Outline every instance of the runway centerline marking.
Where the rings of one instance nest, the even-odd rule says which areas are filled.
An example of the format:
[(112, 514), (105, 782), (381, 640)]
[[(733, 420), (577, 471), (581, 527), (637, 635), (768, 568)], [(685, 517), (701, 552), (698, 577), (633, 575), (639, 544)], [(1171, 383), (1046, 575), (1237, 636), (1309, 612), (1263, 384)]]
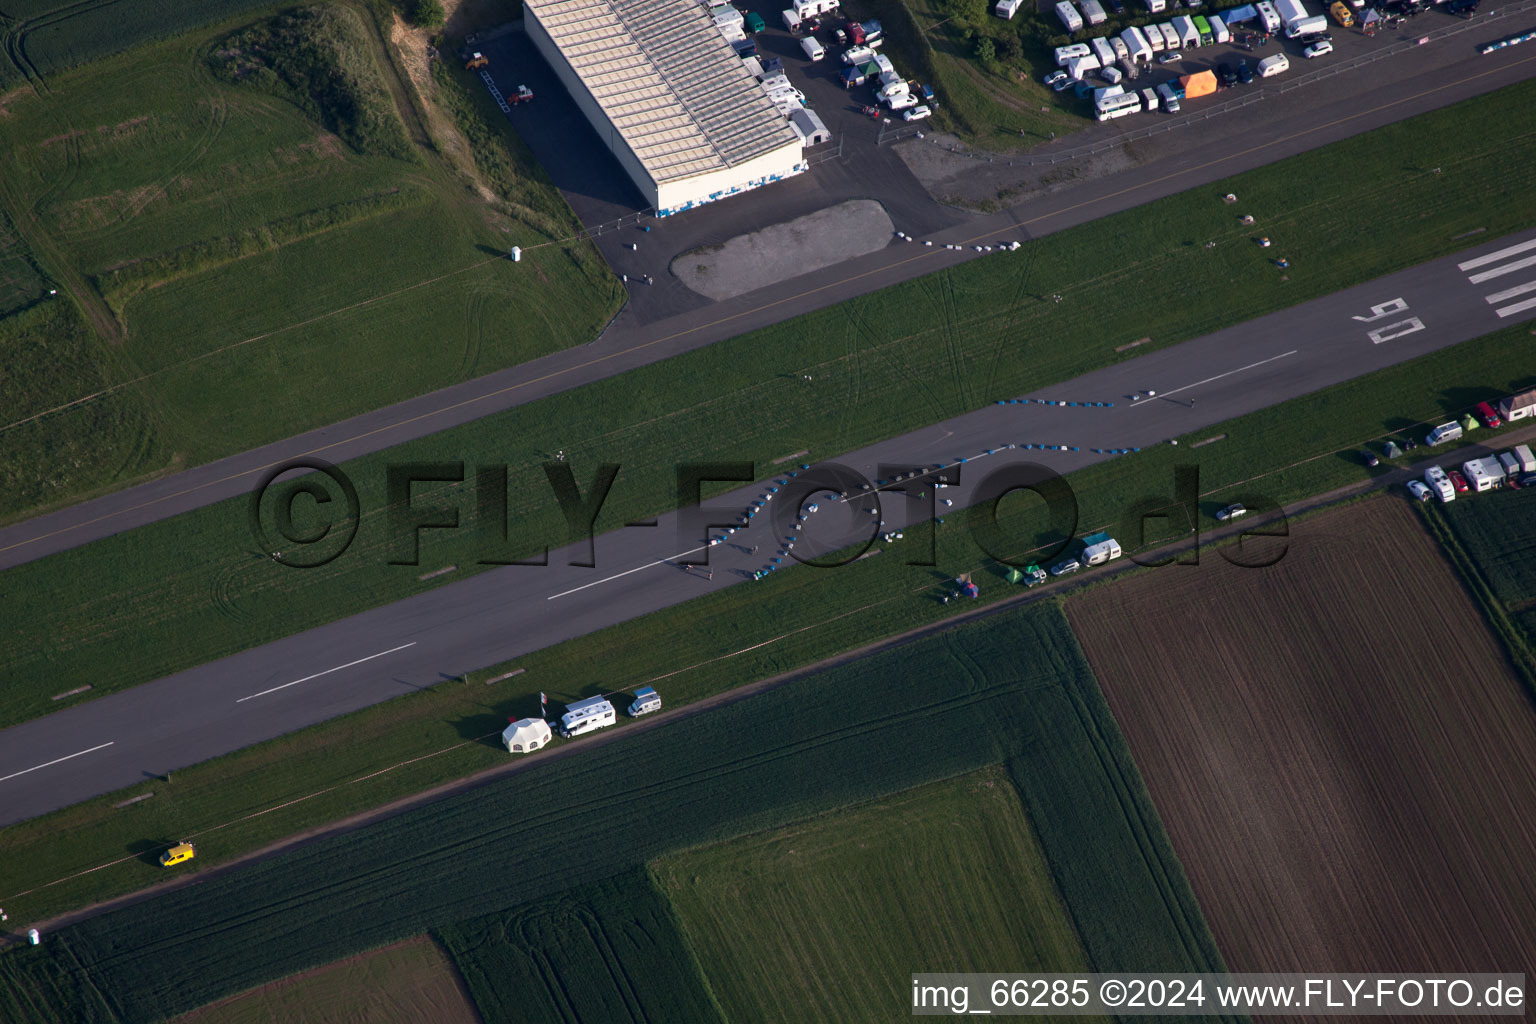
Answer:
[(417, 642), (413, 641), (357, 660), (322, 671), (288, 683), (237, 699), (235, 703), (241, 703), (262, 696), (348, 668), (415, 646)]
[[(1291, 356), (1298, 354), (1299, 350), (1293, 350), (1258, 361), (1169, 391), (1159, 391), (1155, 397), (1160, 398), (1187, 390)], [(1128, 407), (1144, 407), (1152, 403), (1139, 403)]]
[(639, 566), (547, 597), (546, 602), (562, 597), (656, 566), (665, 564), (704, 549), (709, 545), (701, 545), (692, 549), (670, 556), (652, 561)]
[(5, 781), (84, 755), (114, 745), (115, 741), (109, 742), (26, 769), (0, 778), (0, 783)]

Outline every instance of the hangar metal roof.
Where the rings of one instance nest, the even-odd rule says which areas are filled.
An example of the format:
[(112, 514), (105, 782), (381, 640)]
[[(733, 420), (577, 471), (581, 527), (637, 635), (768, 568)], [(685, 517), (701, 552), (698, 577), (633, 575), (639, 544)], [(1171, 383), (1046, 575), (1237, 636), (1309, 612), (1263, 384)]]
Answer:
[(525, 0), (525, 8), (532, 12), (657, 183), (731, 167), (798, 140), (698, 0)]

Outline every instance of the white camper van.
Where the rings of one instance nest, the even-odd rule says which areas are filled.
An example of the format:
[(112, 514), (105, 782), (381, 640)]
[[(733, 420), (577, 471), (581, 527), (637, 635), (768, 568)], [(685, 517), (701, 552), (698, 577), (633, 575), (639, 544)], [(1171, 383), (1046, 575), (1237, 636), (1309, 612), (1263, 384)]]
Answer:
[(560, 720), (560, 729), (561, 735), (568, 738), (580, 735), (616, 724), (616, 710), (605, 697), (597, 696), (567, 705), (567, 710)]

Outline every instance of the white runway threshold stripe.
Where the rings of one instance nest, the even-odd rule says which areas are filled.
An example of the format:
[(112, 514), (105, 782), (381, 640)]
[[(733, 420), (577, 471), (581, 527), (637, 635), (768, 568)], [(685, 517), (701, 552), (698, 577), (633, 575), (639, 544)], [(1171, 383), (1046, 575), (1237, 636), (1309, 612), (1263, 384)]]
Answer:
[(273, 693), (348, 668), (415, 646), (417, 642), (411, 642), (334, 667), (266, 690), (237, 699), (235, 703), (240, 703)]
[(1502, 318), (1534, 309), (1536, 309), (1536, 298), (1496, 309), (1495, 311), (1498, 317)]
[(1503, 260), (1507, 258), (1536, 248), (1536, 240), (1532, 240), (1505, 248), (1478, 258), (1458, 264), (1458, 269), (1465, 272)]
[(0, 778), (0, 783), (54, 765), (112, 746), (116, 741), (109, 742), (26, 769)]

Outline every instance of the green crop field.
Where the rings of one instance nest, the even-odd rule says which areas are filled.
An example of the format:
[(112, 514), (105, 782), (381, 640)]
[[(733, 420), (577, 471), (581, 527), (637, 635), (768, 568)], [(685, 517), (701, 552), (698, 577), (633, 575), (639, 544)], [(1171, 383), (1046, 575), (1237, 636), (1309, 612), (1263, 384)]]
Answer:
[[(47, 89), (21, 89), (0, 102), (0, 309), (33, 308), (0, 320), (0, 352), (6, 356), (4, 415), (0, 417), (0, 519), (244, 449), (592, 339), (619, 306), (618, 286), (588, 242), (548, 242), (578, 234), (577, 221), (471, 76), (446, 71), (433, 80), (431, 99), (447, 113), (425, 121), (369, 6), (340, 1), (214, 26), (48, 77)], [(469, 124), (473, 159), (450, 160), (424, 125)], [(504, 258), (510, 239), (529, 254), (519, 265)], [(59, 297), (44, 300), (43, 279), (58, 282)]]
[[(933, 570), (906, 565), (899, 544), (885, 557), (865, 559), (835, 572), (784, 571), (756, 585), (734, 587), (474, 673), (470, 683), (437, 686), (198, 765), (0, 831), (7, 885), (0, 897), (15, 919), (39, 918), (144, 887), (164, 877), (154, 858), (165, 846), (189, 834), (200, 844), (194, 871), (298, 832), (508, 761), (495, 740), (509, 716), (534, 712), (540, 689), (557, 701), (650, 683), (659, 687), (673, 708), (909, 630), (935, 625), (954, 611), (936, 600), (941, 588)], [(1075, 473), (1069, 478), (1082, 505), (1081, 530), (1116, 525), (1129, 501), (1147, 495), (1171, 498), (1174, 467), (1182, 461), (1200, 468), (1202, 494), (1197, 506), (1206, 514), (1230, 500), (1294, 502), (1320, 491), (1370, 479), (1357, 454), (1360, 443), (1402, 424), (1403, 411), (1439, 421), (1442, 403), (1464, 400), (1469, 384), (1509, 372), (1509, 346), (1520, 343), (1519, 331), (1507, 331), (1211, 428), (1226, 440), (1197, 448), (1164, 446)], [(982, 597), (964, 610), (1015, 597), (1022, 592), (1001, 580), (1006, 568), (984, 556), (968, 531), (975, 513), (953, 517), (937, 534), (938, 575), (977, 571)], [(1043, 539), (1029, 512), (1004, 509), (1002, 525), (1021, 553)], [(514, 667), (523, 673), (488, 687), (484, 681)], [(117, 810), (115, 802), (151, 794), (149, 798)]]
[(724, 1024), (724, 1020), (673, 909), (641, 869), (516, 908), (475, 918), (440, 930), (438, 935), (464, 977), (483, 1020), (491, 1024), (519, 1022), (651, 1022)]
[(1470, 495), (1437, 509), (1454, 530), (1458, 539), (1477, 564), (1498, 599), (1514, 611), (1536, 604), (1536, 494), (1526, 489), (1506, 490)]
[(986, 972), (1004, 964), (1019, 972), (1085, 972), (1089, 965), (1007, 771), (993, 767), (759, 834), (660, 858), (651, 867), (700, 953), (706, 974), (732, 1022), (781, 1021), (784, 1007), (802, 1007), (811, 1018), (849, 1022), (893, 1020), (909, 1007), (909, 996), (897, 982), (914, 972)]
[[(180, 1012), (313, 965), (501, 908), (518, 906), (631, 870), (671, 851), (775, 826), (1007, 760), (1091, 963), (1099, 970), (1218, 970), (1221, 961), (1065, 619), (1054, 605), (1041, 605), (882, 652), (695, 716), (679, 718), (614, 742), (591, 741), (510, 777), (57, 931), (24, 961), (1, 956), (17, 987), (39, 998), (71, 995), (49, 978), (76, 977), (119, 1018), (142, 1019)], [(65, 1020), (82, 1008), (54, 1006)]]

